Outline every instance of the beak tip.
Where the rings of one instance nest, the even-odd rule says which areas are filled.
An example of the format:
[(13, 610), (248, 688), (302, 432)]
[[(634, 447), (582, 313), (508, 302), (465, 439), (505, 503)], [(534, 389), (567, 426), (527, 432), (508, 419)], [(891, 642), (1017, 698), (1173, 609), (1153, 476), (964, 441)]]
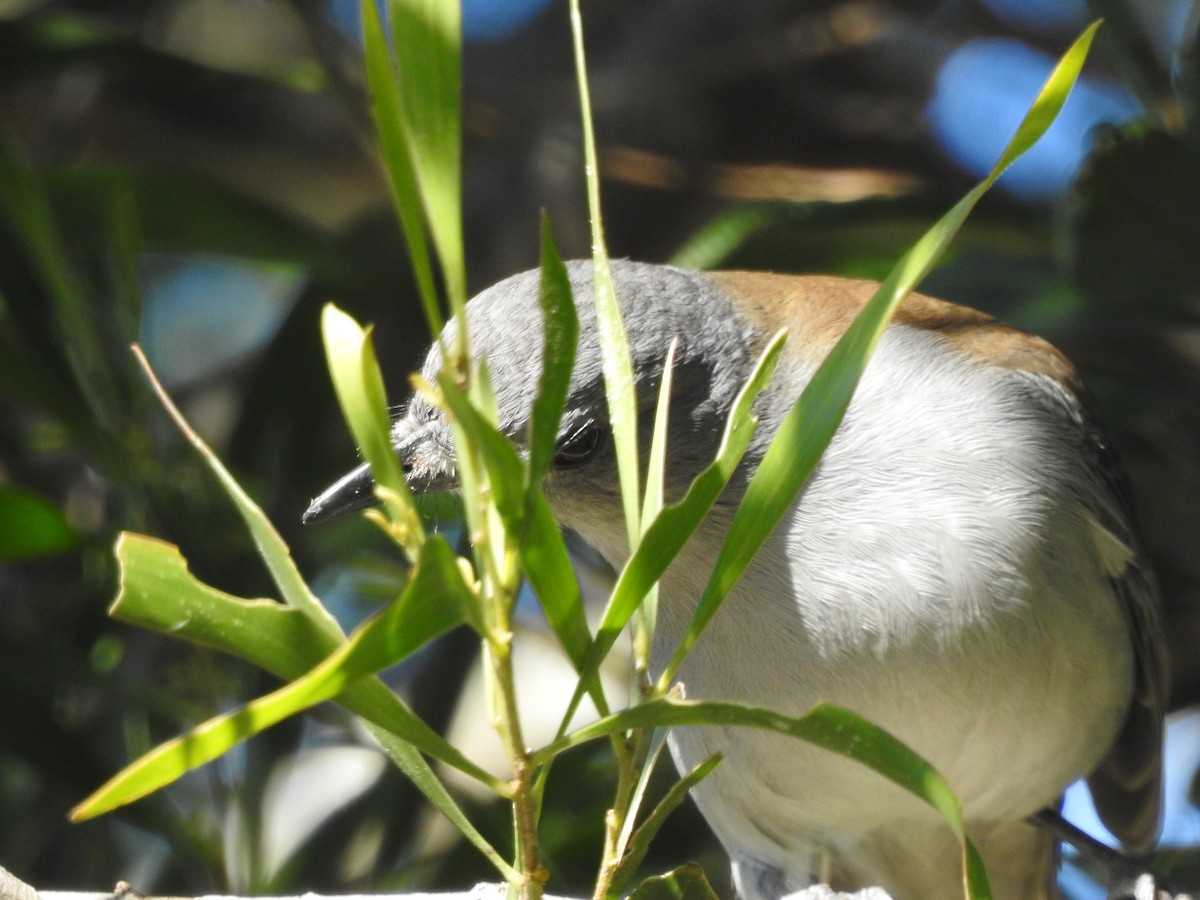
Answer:
[(369, 465), (364, 463), (339, 480), (314, 499), (301, 517), (301, 522), (306, 525), (329, 520), (341, 515), (370, 506), (375, 503), (374, 489), (374, 481), (371, 476)]

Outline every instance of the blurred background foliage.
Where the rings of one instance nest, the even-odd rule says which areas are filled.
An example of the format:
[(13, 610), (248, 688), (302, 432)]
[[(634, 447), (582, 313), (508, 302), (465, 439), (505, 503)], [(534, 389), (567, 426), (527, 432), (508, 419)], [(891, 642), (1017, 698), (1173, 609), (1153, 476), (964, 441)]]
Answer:
[[(390, 597), (401, 575), (394, 552), (361, 520), (302, 530), (298, 520), (309, 499), (356, 458), (333, 402), (318, 341), (317, 310), (329, 299), (371, 323), (394, 397), (427, 341), (377, 157), (362, 83), (357, 2), (346, 0), (0, 1), (0, 864), (40, 888), (102, 888), (124, 878), (146, 893), (465, 886), (490, 874), (335, 709), (279, 727), (164, 793), (97, 822), (69, 827), (65, 810), (150, 743), (268, 686), (264, 676), (206, 652), (105, 619), (116, 585), (110, 547), (119, 529), (141, 530), (179, 544), (199, 577), (235, 595), (267, 595), (271, 587), (232, 508), (150, 398), (126, 347), (139, 339), (184, 410), (280, 528), (323, 598), (350, 626)], [(611, 252), (650, 261), (881, 276), (906, 246), (990, 166), (1058, 54), (1093, 15), (1108, 17), (1087, 72), (1055, 128), (983, 204), (926, 290), (1047, 334), (1081, 365), (1130, 475), (1167, 606), (1174, 683), (1166, 862), (1194, 886), (1200, 818), (1194, 800), (1200, 737), (1200, 581), (1200, 11), (1189, 0), (944, 0), (608, 0), (584, 4)], [(549, 209), (565, 256), (587, 255), (588, 238), (566, 10), (561, 0), (465, 0), (465, 218), (472, 289), (536, 264), (538, 210)], [(557, 770), (545, 825), (555, 893), (585, 893), (597, 850), (608, 775), (599, 758), (583, 751)], [(489, 756), (471, 639), (453, 634), (389, 675), (418, 711)], [(699, 858), (719, 881), (725, 867), (693, 812), (684, 811), (661, 840), (653, 868)], [(550, 686), (553, 652), (538, 656), (535, 639), (522, 664), (531, 682)], [(1070, 866), (1063, 878), (1072, 897), (1097, 895)], [(504, 811), (481, 808), (489, 833), (504, 842)], [(1089, 811), (1073, 794), (1068, 809), (1085, 822)]]

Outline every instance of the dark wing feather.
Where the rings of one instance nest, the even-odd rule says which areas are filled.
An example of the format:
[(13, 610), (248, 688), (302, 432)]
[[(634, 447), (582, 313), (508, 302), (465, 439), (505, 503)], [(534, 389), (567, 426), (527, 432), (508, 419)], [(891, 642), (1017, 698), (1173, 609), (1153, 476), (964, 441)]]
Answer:
[(1135, 529), (1136, 518), (1127, 485), (1106, 437), (1093, 419), (1084, 412), (1082, 422), (1094, 471), (1102, 480), (1109, 503), (1088, 503), (1098, 525), (1128, 552), (1111, 556), (1110, 580), (1127, 622), (1135, 660), (1135, 686), (1128, 713), (1107, 756), (1087, 780), (1097, 812), (1106, 827), (1129, 848), (1142, 852), (1154, 844), (1160, 827), (1163, 729), (1168, 677), (1158, 591)]

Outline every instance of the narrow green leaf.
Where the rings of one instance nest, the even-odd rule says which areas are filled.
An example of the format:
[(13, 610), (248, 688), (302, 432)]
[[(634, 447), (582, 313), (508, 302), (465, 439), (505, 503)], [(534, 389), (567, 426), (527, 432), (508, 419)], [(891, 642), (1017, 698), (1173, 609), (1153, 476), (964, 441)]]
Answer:
[(301, 611), (329, 636), (340, 640), (343, 634), (336, 622), (312, 593), (297, 568), (287, 545), (258, 505), (245, 492), (203, 440), (194, 432), (158, 381), (140, 348), (135, 345), (133, 351), (163, 406), (184, 436), (198, 452), (217, 478), (245, 523), (257, 548), (285, 602)]
[[(513, 444), (469, 403), (464, 394), (444, 372), (438, 377), (444, 402), (457, 426), (463, 430), (470, 445), (479, 448), (482, 461), (487, 469), (493, 500), (520, 553), (522, 569), (539, 600), (556, 635), (573, 664), (578, 668), (586, 657), (591, 641), (579, 589), (561, 533), (539, 485), (524, 486), (525, 470)], [(598, 709), (608, 708), (597, 678), (588, 688)]]
[(656, 518), (663, 507), (665, 467), (670, 406), (670, 397), (673, 380), (673, 369), (679, 341), (678, 335), (670, 343), (664, 365), (657, 404), (647, 468), (647, 481), (641, 517), (643, 522), (648, 524)]
[(931, 270), (975, 205), (1006, 167), (1047, 131), (1079, 74), (1098, 22), (1087, 29), (1059, 62), (991, 173), (951, 209), (904, 256), (826, 358), (785, 419), (750, 482), (732, 522), (716, 564), (687, 631), (660, 678), (659, 687), (665, 689), (719, 607), (804, 485), (840, 424), (870, 356), (897, 306)]
[(401, 466), (388, 437), (390, 425), (383, 381), (366, 332), (349, 316), (330, 303), (322, 311), (321, 325), (328, 366), (340, 404), (355, 441), (370, 465), (376, 482), (407, 496), (408, 490)]
[(461, 4), (444, 0), (391, 0), (388, 4), (396, 63), (398, 98), (425, 218), (438, 253), (452, 312), (460, 318), (466, 303), (465, 264), (461, 222)]
[[(664, 489), (671, 388), (673, 381), (673, 368), (678, 345), (678, 335), (671, 340), (664, 364), (657, 405), (647, 468), (645, 493), (641, 515), (642, 528), (656, 520), (664, 505)], [(659, 592), (657, 582), (649, 588), (637, 610), (638, 621), (633, 643), (635, 662), (641, 671), (648, 671), (650, 654), (656, 628)]]
[(961, 806), (952, 789), (932, 765), (887, 732), (849, 710), (822, 703), (801, 717), (792, 717), (770, 710), (722, 701), (686, 701), (667, 696), (609, 715), (560, 739), (533, 753), (533, 764), (544, 765), (565, 750), (596, 739), (635, 730), (668, 727), (719, 725), (757, 728), (795, 737), (862, 763), (933, 807), (946, 821), (963, 847), (965, 875), (973, 900), (986, 900), (991, 897), (979, 855), (966, 835)]
[(756, 423), (751, 414), (753, 403), (771, 378), (787, 333), (780, 331), (768, 344), (745, 385), (734, 400), (718, 452), (712, 464), (697, 476), (680, 503), (666, 507), (648, 527), (642, 539), (620, 573), (589, 654), (580, 674), (580, 685), (562, 721), (561, 729), (565, 731), (582, 697), (583, 687), (596, 679), (601, 664), (647, 593), (665, 572), (727, 485), (751, 439)]
[[(680, 806), (687, 797), (689, 792), (715, 770), (722, 760), (721, 754), (714, 754), (703, 761), (680, 779), (676, 781), (650, 814), (634, 833), (629, 843), (628, 848), (611, 880), (612, 894), (622, 896), (626, 886), (643, 862), (649, 850), (650, 845), (671, 813)], [(642, 890), (640, 886), (634, 893)]]
[[(522, 568), (556, 636), (575, 668), (580, 668), (592, 642), (578, 583), (565, 543), (540, 486), (553, 461), (577, 349), (579, 323), (568, 274), (555, 246), (548, 216), (543, 216), (541, 226), (541, 262), (542, 276), (539, 300), (543, 314), (544, 342), (543, 365), (538, 394), (531, 413), (525, 503), (518, 540)], [(598, 683), (593, 685), (592, 696), (599, 709), (606, 709), (605, 699)]]
[(591, 227), (595, 304), (606, 396), (616, 457), (629, 545), (636, 546), (641, 530), (639, 519), (639, 475), (637, 440), (637, 404), (631, 357), (612, 278), (604, 232), (599, 183), (599, 167), (593, 126), (580, 5), (579, 0), (570, 0), (570, 11), (574, 59), (581, 115), (585, 178)]
[(322, 312), (322, 329), (328, 365), (340, 406), (357, 444), (370, 465), (372, 477), (381, 489), (376, 491), (395, 523), (402, 523), (401, 542), (411, 559), (424, 539), (424, 528), (415, 506), (400, 462), (390, 440), (390, 420), (383, 381), (369, 336), (350, 316), (328, 303)]
[[(525, 479), (525, 469), (516, 448), (507, 437), (499, 431), (488, 417), (473, 405), (467, 395), (450, 374), (444, 371), (438, 374), (438, 383), (444, 408), (449, 413), (452, 423), (464, 430), (466, 447), (476, 451), (487, 473), (494, 503), (507, 522), (519, 523), (523, 506)], [(460, 443), (458, 456), (462, 458), (464, 446)]]
[[(409, 655), (432, 638), (465, 621), (470, 595), (458, 571), (454, 553), (441, 537), (426, 541), (410, 578), (396, 600), (358, 629), (349, 640), (306, 674), (231, 713), (212, 718), (181, 737), (165, 743), (125, 768), (76, 808), (76, 817), (97, 815), (140, 798), (176, 780), (181, 775), (220, 756), (236, 744), (317, 703), (334, 698), (356, 682)], [(201, 587), (210, 599), (215, 591)]]
[(360, 6), (363, 24), (364, 49), (367, 81), (372, 101), (372, 109), (382, 150), (385, 169), (393, 200), (401, 225), (426, 318), (434, 335), (440, 335), (445, 322), (439, 308), (416, 168), (402, 112), (402, 105), (395, 71), (375, 0), (361, 0)]
[(1047, 131), (1059, 114), (1078, 78), (1087, 57), (1096, 32), (1102, 23), (1098, 20), (1089, 25), (1060, 59), (1042, 87), (1011, 140), (985, 181), (989, 186), (1020, 156), (1033, 146)]
[(9, 250), (23, 253), (32, 271), (45, 290), (62, 338), (61, 350), (74, 378), (70, 388), (81, 396), (92, 419), (101, 426), (104, 434), (120, 433), (118, 393), (112, 374), (120, 368), (105, 358), (105, 349), (94, 320), (95, 310), (90, 304), (86, 285), (77, 273), (40, 180), (6, 131), (0, 131), (0, 215), (10, 224), (17, 246)]
[[(223, 593), (197, 580), (188, 570), (186, 563), (175, 546), (138, 534), (124, 533), (117, 540), (116, 553), (120, 571), (120, 589), (110, 612), (117, 619), (201, 644), (241, 658), (286, 680), (299, 677), (323, 661), (340, 643), (298, 610), (270, 600), (245, 600)], [(345, 690), (337, 701), (362, 719), (398, 767), (455, 826), (495, 864), (503, 866), (505, 862), (471, 824), (419, 753), (417, 748), (502, 793), (506, 786), (471, 762), (419, 718), (378, 678), (365, 678)], [(81, 818), (97, 814), (82, 804), (73, 815)]]
[(543, 215), (541, 225), (541, 281), (539, 301), (543, 316), (544, 348), (538, 395), (530, 413), (528, 483), (538, 484), (550, 469), (557, 446), (558, 434), (573, 371), (579, 332), (578, 318), (567, 272), (555, 245), (548, 217)]
[(618, 857), (625, 856), (637, 822), (637, 818), (662, 752), (666, 745), (667, 729), (657, 729), (646, 739), (639, 742), (641, 751), (640, 760), (635, 760), (638, 770), (638, 778), (631, 796), (625, 821), (617, 839), (616, 848)]
[[(580, 670), (588, 654), (592, 641), (578, 582), (560, 529), (540, 487), (533, 486), (527, 494), (519, 547), (522, 568), (554, 633), (576, 670)], [(606, 703), (598, 681), (588, 688), (599, 710), (606, 710)]]

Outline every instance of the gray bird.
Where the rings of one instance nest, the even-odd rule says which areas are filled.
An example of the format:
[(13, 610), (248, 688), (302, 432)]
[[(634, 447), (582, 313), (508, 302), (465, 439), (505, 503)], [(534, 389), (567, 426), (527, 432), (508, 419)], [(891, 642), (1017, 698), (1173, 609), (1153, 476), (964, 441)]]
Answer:
[[(1055, 840), (1025, 818), (1057, 803), (1067, 785), (1086, 776), (1102, 820), (1126, 845), (1141, 850), (1153, 843), (1158, 829), (1165, 678), (1157, 595), (1109, 449), (1081, 400), (1076, 372), (1053, 346), (973, 310), (914, 294), (900, 308), (877, 348), (842, 424), (814, 474), (677, 674), (691, 699), (730, 699), (800, 716), (821, 700), (847, 707), (894, 734), (933, 763), (957, 791), (999, 899), (1026, 900), (1054, 895)], [(668, 441), (667, 495), (677, 499), (716, 451), (730, 405), (771, 334), (787, 326), (789, 337), (773, 380), (755, 406), (759, 427), (739, 471), (711, 514), (663, 578), (653, 664), (660, 670), (686, 627), (745, 485), (789, 407), (878, 285), (865, 281), (745, 272), (702, 273), (666, 266), (615, 261), (613, 272), (637, 380), (642, 447), (646, 446), (668, 345), (679, 338)], [(686, 770), (718, 750), (725, 760), (693, 796), (732, 860), (735, 885), (744, 900), (774, 900), (817, 882), (847, 889), (881, 885), (898, 900), (961, 897), (958, 845), (935, 812), (861, 765), (796, 740), (755, 730), (710, 726), (674, 730), (669, 743), (677, 764)], [(574, 262), (568, 266), (581, 324), (578, 354), (546, 496), (557, 518), (618, 570), (628, 557), (592, 304), (591, 263)], [(488, 359), (503, 431), (521, 444), (541, 370), (542, 338), (538, 271), (510, 277), (478, 295), (467, 305), (473, 353)], [(417, 395), (394, 426), (393, 441), (414, 491), (453, 489), (456, 469), (449, 429), (438, 411)], [(373, 503), (369, 471), (361, 466), (313, 501), (306, 522)], [(431, 380), (442, 366), (435, 346), (421, 370)]]

